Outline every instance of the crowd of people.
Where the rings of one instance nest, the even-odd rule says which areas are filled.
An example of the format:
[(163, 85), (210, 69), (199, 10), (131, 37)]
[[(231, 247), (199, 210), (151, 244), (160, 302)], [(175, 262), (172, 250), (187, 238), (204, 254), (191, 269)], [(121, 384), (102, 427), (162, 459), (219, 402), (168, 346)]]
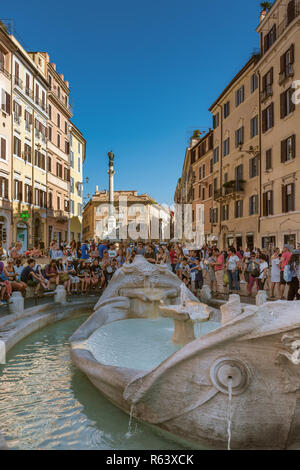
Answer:
[[(58, 244), (54, 240), (46, 251), (42, 245), (24, 253), (22, 249), (22, 244), (17, 242), (5, 254), (0, 250), (0, 255), (3, 260), (0, 264), (0, 300), (3, 304), (8, 301), (13, 291), (20, 291), (25, 298), (27, 287), (32, 287), (36, 297), (43, 292), (54, 290), (57, 285), (64, 285), (68, 294), (88, 294), (92, 291), (101, 291), (106, 287), (115, 272), (126, 262), (131, 263), (136, 255), (143, 255), (148, 262), (155, 264), (164, 264), (176, 274), (198, 297), (204, 283), (209, 285), (214, 296), (222, 296), (227, 293), (239, 293), (244, 283), (248, 295), (252, 296), (254, 285), (259, 290), (268, 290), (271, 298), (284, 298), (286, 285), (288, 285), (287, 300), (300, 299), (300, 243), (295, 251), (285, 244), (282, 250), (276, 248), (271, 251), (257, 249), (253, 251), (231, 247), (226, 251), (220, 251), (216, 245), (205, 245), (199, 250), (190, 250), (182, 243), (145, 243), (141, 241), (124, 243), (115, 243), (104, 241), (98, 243), (91, 241)], [(46, 257), (46, 264), (39, 264), (40, 257)]]

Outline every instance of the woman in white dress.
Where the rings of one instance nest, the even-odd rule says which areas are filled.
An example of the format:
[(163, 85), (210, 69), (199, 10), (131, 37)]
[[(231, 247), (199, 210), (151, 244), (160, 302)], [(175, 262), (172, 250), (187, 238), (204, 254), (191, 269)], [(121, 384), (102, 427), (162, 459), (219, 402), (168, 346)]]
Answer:
[(271, 298), (275, 298), (275, 289), (277, 285), (277, 291), (279, 294), (280, 284), (280, 249), (276, 248), (271, 258)]

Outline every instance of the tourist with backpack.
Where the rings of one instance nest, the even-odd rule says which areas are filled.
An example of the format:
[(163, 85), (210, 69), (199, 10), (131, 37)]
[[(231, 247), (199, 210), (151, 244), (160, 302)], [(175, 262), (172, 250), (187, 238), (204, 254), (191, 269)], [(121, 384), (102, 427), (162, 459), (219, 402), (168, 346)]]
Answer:
[(257, 257), (255, 251), (251, 252), (250, 258), (246, 261), (247, 267), (247, 273), (249, 273), (248, 291), (248, 295), (251, 296), (254, 283), (256, 283), (257, 291), (259, 290), (259, 284), (258, 280), (260, 273), (260, 262), (258, 257)]
[(286, 265), (284, 274), (286, 279), (292, 279), (289, 283), (288, 300), (293, 301), (296, 296), (296, 300), (300, 300), (299, 288), (300, 274), (300, 250), (294, 250), (291, 255), (288, 265)]

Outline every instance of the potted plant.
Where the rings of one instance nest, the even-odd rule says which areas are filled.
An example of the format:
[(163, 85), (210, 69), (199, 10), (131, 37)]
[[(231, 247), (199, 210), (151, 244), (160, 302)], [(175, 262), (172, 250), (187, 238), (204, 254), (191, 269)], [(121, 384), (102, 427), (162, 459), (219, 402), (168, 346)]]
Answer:
[(268, 2), (261, 2), (260, 5), (262, 9), (262, 10), (261, 14), (265, 14), (271, 9), (272, 5), (272, 3)]

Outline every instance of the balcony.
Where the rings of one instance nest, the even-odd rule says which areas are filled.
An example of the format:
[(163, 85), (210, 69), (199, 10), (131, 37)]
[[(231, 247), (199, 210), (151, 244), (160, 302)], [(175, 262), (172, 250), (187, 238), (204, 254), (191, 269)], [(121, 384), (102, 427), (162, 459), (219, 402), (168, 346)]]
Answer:
[(44, 102), (37, 96), (36, 95), (34, 102), (35, 100), (35, 102), (39, 107), (45, 111), (46, 111), (46, 106), (45, 102)]
[(56, 100), (58, 100), (60, 104), (62, 104), (67, 111), (71, 114), (72, 114), (72, 106), (67, 102), (66, 101), (57, 91), (54, 87), (52, 87), (49, 92), (50, 94), (56, 98)]
[(280, 73), (279, 75), (279, 79), (278, 81), (279, 85), (282, 85), (286, 82), (285, 81), (292, 77), (294, 77), (294, 71), (293, 64), (287, 64), (285, 68), (284, 72)]
[(0, 71), (4, 76), (5, 74), (6, 78), (10, 79), (11, 78), (11, 74), (5, 69), (5, 66), (3, 62), (0, 62)]
[(219, 202), (223, 202), (229, 199), (238, 199), (244, 191), (244, 187), (245, 181), (243, 180), (232, 180), (225, 183), (224, 184), (222, 189), (219, 189), (214, 192), (214, 200)]
[(23, 90), (23, 83), (21, 79), (17, 76), (14, 76), (13, 80), (14, 86), (16, 86)]
[(67, 222), (69, 217), (69, 213), (67, 211), (63, 210), (53, 210), (53, 217), (55, 217), (57, 223), (63, 223)]
[(29, 88), (25, 87), (25, 91), (26, 97), (27, 95), (30, 99), (34, 100), (34, 95), (33, 90), (32, 90)]
[(269, 97), (273, 96), (273, 87), (271, 85), (267, 85), (267, 87), (263, 90), (262, 91), (260, 97), (262, 103), (266, 101)]

